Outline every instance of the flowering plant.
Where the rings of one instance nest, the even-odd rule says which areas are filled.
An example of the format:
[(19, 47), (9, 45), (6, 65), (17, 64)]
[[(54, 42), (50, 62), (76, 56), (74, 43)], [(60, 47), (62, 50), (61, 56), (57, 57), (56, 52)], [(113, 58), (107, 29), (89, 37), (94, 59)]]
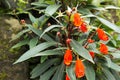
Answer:
[[(47, 0), (43, 0), (38, 4), (37, 2), (32, 4), (38, 6), (42, 9), (38, 10), (43, 14), (39, 18), (35, 18), (33, 15), (29, 14), (30, 19), (32, 23), (33, 24), (27, 24), (22, 19), (22, 23), (25, 28), (24, 30), (19, 33), (18, 33), (17, 37), (23, 35), (21, 34), (26, 34), (27, 38), (14, 46), (12, 47), (15, 48), (24, 45), (28, 44), (29, 46), (29, 50), (22, 55), (15, 63), (18, 63), (24, 61), (33, 57), (38, 57), (41, 59), (40, 64), (39, 64), (32, 70), (31, 74), (31, 78), (41, 77), (40, 78), (40, 80), (80, 80), (78, 79), (85, 80), (119, 80), (120, 78), (118, 72), (120, 71), (120, 67), (117, 63), (116, 61), (118, 58), (120, 52), (116, 43), (115, 42), (116, 39), (113, 38), (109, 32), (115, 32), (119, 35), (120, 31), (119, 33), (120, 28), (118, 27), (114, 24), (101, 17), (93, 10), (97, 10), (100, 9), (94, 6), (90, 6), (93, 7), (89, 9), (91, 1), (74, 1), (70, 0), (70, 2), (61, 0), (61, 1), (54, 2), (54, 1), (47, 2)], [(107, 29), (110, 29), (110, 31), (106, 32)], [(117, 9), (117, 6), (113, 8)], [(108, 8), (103, 8), (106, 9)]]

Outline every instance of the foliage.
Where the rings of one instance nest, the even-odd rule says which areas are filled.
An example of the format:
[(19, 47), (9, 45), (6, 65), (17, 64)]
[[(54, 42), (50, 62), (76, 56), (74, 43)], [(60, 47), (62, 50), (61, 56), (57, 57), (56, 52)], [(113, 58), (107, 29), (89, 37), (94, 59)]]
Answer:
[[(41, 60), (39, 64), (31, 71), (31, 78), (34, 78), (39, 77), (40, 80), (65, 80), (65, 74), (67, 76), (66, 80), (80, 80), (78, 79), (85, 80), (119, 80), (120, 78), (118, 72), (120, 72), (119, 60), (120, 56), (120, 49), (119, 51), (120, 44), (118, 44), (120, 34), (119, 29), (120, 31), (120, 27), (116, 25), (108, 20), (108, 16), (105, 14), (109, 14), (108, 12), (113, 9), (115, 10), (119, 10), (120, 8), (112, 5), (112, 2), (109, 0), (103, 0), (96, 2), (96, 0), (86, 0), (88, 1), (80, 0), (74, 0), (76, 1), (68, 0), (40, 0), (31, 4), (34, 5), (34, 9), (40, 12), (41, 16), (39, 18), (35, 18), (31, 13), (29, 13), (29, 17), (31, 21), (32, 24), (28, 24), (23, 21), (21, 22), (24, 27), (24, 30), (20, 32), (16, 36), (13, 40), (24, 36), (24, 40), (20, 42), (11, 48), (13, 48), (20, 47), (24, 45), (29, 45), (29, 50), (24, 53), (14, 64), (27, 60), (33, 57), (39, 57)], [(112, 34), (114, 33), (115, 35)]]

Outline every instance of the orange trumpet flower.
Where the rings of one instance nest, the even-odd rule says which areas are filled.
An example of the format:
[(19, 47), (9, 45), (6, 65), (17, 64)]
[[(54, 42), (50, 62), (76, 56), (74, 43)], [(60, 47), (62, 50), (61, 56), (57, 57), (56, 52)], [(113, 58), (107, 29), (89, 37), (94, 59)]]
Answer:
[(71, 64), (72, 60), (72, 51), (69, 49), (67, 49), (64, 55), (64, 64), (68, 66)]
[(75, 73), (77, 78), (80, 78), (84, 76), (85, 74), (85, 70), (84, 65), (80, 59), (78, 58), (77, 58), (75, 66)]
[(107, 41), (108, 39), (108, 37), (103, 30), (103, 29), (98, 28), (97, 30), (98, 36), (100, 40)]
[(101, 43), (100, 46), (100, 51), (101, 53), (106, 55), (107, 53), (108, 55), (108, 48), (105, 44)]
[(83, 23), (82, 18), (81, 19), (79, 13), (74, 13), (74, 15), (73, 22), (76, 27), (82, 26), (80, 25)]

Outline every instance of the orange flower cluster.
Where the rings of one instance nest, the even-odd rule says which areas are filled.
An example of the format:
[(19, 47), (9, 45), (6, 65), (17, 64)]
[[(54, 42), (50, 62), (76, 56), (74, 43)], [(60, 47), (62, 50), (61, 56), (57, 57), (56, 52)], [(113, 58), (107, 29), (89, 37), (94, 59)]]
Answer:
[[(84, 65), (80, 59), (78, 57), (75, 64), (75, 73), (77, 78), (80, 78), (84, 76), (85, 74), (85, 70)], [(64, 63), (67, 67), (68, 66), (71, 64), (72, 60), (72, 51), (69, 49), (67, 49), (64, 55)], [(70, 80), (69, 76), (66, 74), (66, 80)]]
[(83, 32), (87, 32), (87, 28), (86, 24), (80, 16), (79, 13), (74, 13), (74, 15), (73, 22), (76, 27), (80, 27), (78, 28)]
[[(109, 38), (108, 37), (103, 30), (103, 29), (98, 28), (97, 31), (98, 36), (100, 40), (107, 41)], [(108, 48), (105, 44), (101, 43), (100, 46), (100, 52), (105, 55), (108, 54)]]

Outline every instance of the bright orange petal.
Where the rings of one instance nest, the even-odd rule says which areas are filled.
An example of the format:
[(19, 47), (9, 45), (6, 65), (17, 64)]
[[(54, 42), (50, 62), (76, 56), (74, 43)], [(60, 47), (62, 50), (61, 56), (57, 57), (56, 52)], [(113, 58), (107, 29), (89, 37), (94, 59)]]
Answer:
[(66, 74), (66, 79), (64, 80), (70, 80), (69, 76)]
[(82, 23), (80, 27), (80, 30), (83, 32), (87, 32), (87, 27), (85, 23)]
[(100, 40), (107, 41), (108, 39), (108, 37), (103, 30), (103, 29), (98, 28), (97, 30), (98, 36)]
[(74, 13), (74, 18), (73, 22), (76, 27), (82, 26), (80, 25), (83, 23), (82, 18), (81, 19), (79, 13)]
[(84, 76), (85, 74), (85, 70), (84, 65), (80, 59), (78, 59), (76, 60), (75, 69), (75, 73), (77, 78), (80, 78)]
[(93, 43), (95, 41), (91, 39), (86, 40), (90, 43)]
[(64, 64), (68, 66), (71, 64), (72, 60), (72, 54), (71, 50), (68, 49), (68, 51), (67, 49), (64, 55)]
[(100, 51), (101, 53), (106, 55), (107, 53), (108, 55), (108, 48), (105, 44), (101, 43), (100, 46)]
[(92, 57), (93, 59), (95, 55), (94, 52), (90, 51), (89, 52)]

